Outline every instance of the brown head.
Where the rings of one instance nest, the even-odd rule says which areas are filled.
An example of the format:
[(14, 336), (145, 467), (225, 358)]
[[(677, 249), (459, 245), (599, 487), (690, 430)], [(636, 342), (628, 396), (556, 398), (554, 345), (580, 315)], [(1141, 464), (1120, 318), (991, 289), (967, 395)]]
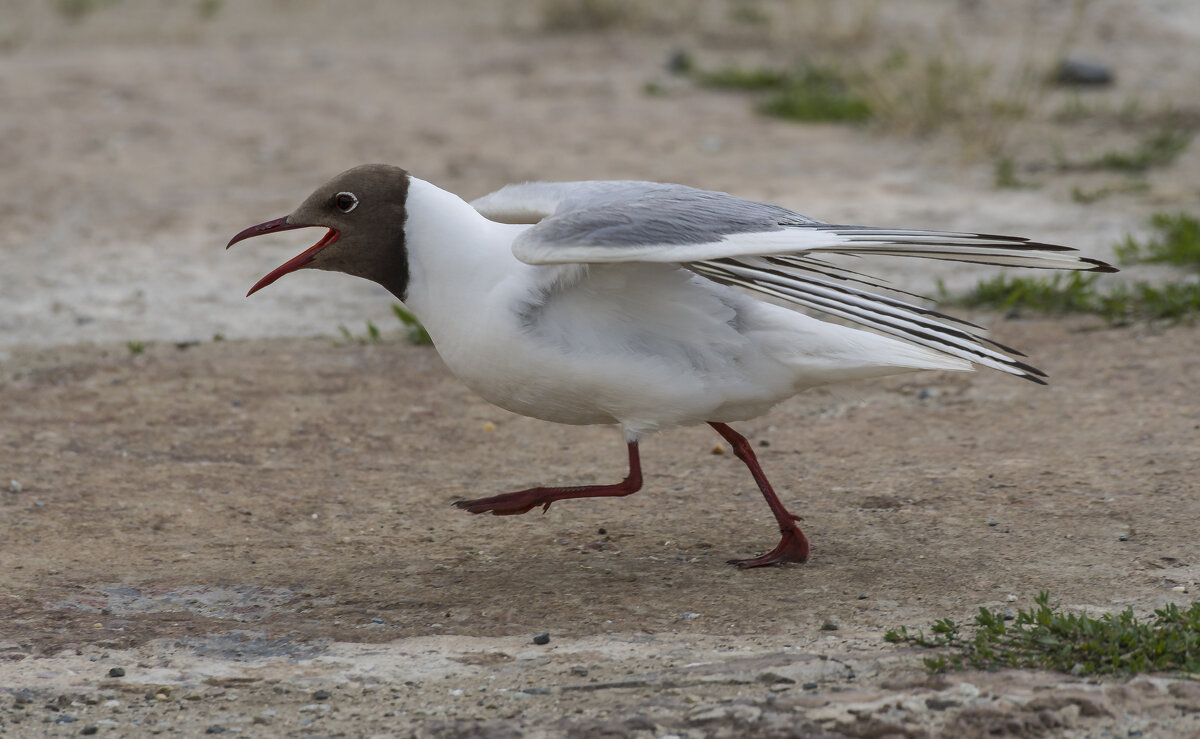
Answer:
[(408, 172), (400, 168), (382, 164), (366, 164), (343, 172), (315, 190), (297, 209), (287, 216), (247, 228), (233, 237), (227, 247), (250, 237), (308, 227), (324, 227), (330, 230), (319, 242), (271, 272), (254, 285), (246, 295), (252, 294), (288, 273), (305, 267), (342, 272), (371, 280), (383, 286), (399, 299), (404, 300), (409, 277), (405, 239), (406, 203), (409, 181)]

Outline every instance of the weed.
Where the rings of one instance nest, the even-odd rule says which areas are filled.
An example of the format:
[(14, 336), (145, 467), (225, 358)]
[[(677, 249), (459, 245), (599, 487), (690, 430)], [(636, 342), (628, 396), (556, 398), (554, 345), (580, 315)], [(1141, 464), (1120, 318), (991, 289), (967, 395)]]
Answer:
[(699, 85), (710, 88), (752, 91), (777, 90), (789, 84), (790, 78), (785, 72), (767, 67), (747, 68), (733, 66), (707, 71), (697, 71), (693, 77)]
[[(1099, 275), (1072, 271), (1039, 278), (1001, 276), (979, 282), (970, 292), (951, 300), (966, 307), (982, 307), (1017, 313), (1022, 310), (1050, 313), (1088, 313), (1097, 315), (1114, 324), (1125, 324), (1135, 320), (1191, 321), (1200, 314), (1200, 280), (1180, 280), (1159, 284), (1142, 281), (1124, 284), (1117, 283), (1104, 292), (1098, 288)], [(1183, 213), (1153, 215), (1151, 224), (1158, 234), (1143, 243), (1129, 236), (1113, 249), (1122, 264), (1142, 262), (1166, 264), (1188, 268), (1200, 272), (1200, 220)]]
[(642, 93), (648, 97), (661, 97), (668, 94), (667, 89), (659, 82), (651, 80), (643, 83)]
[(397, 303), (392, 306), (395, 314), (405, 327), (407, 340), (412, 344), (421, 345), (430, 345), (433, 343), (430, 336), (415, 315), (403, 308), (400, 304)]
[(1092, 167), (1132, 173), (1140, 173), (1152, 168), (1166, 166), (1170, 164), (1188, 148), (1194, 135), (1192, 131), (1169, 127), (1144, 137), (1135, 149), (1129, 152), (1107, 152), (1092, 163)]
[(541, 9), (541, 26), (543, 30), (554, 32), (568, 31), (572, 32), (609, 30), (620, 26), (633, 24), (636, 20), (637, 10), (632, 0), (544, 0)]
[(1149, 190), (1149, 184), (1142, 179), (1130, 182), (1113, 185), (1106, 185), (1092, 189), (1085, 189), (1079, 186), (1073, 186), (1071, 190), (1071, 197), (1074, 202), (1085, 204), (1091, 204), (1115, 194), (1143, 194)]
[(1200, 603), (1193, 603), (1186, 611), (1173, 604), (1156, 610), (1152, 621), (1144, 622), (1135, 617), (1131, 607), (1120, 613), (1093, 618), (1086, 615), (1065, 614), (1049, 605), (1049, 593), (1044, 591), (1035, 598), (1034, 608), (1018, 611), (1010, 625), (1006, 625), (1004, 614), (981, 607), (975, 619), (976, 632), (969, 638), (963, 636), (957, 624), (946, 618), (931, 626), (931, 637), (926, 637), (923, 631), (913, 636), (904, 627), (886, 632), (887, 642), (909, 644), (929, 648), (953, 650), (953, 654), (924, 659), (930, 672), (943, 672), (952, 669), (978, 669), (1027, 668), (1055, 670), (1076, 675), (1129, 675), (1143, 672), (1172, 670), (1191, 674), (1200, 671)]
[(788, 79), (786, 83), (758, 106), (759, 111), (768, 115), (801, 122), (859, 122), (867, 120), (871, 115), (871, 109), (867, 102), (851, 90), (844, 76), (832, 67), (805, 66), (798, 74)]
[(994, 186), (1003, 189), (1021, 189), (1038, 187), (1036, 183), (1020, 179), (1017, 175), (1015, 161), (1010, 157), (1005, 156), (996, 160), (994, 167)]
[(1037, 278), (1001, 276), (979, 282), (971, 292), (957, 298), (956, 303), (968, 307), (986, 307), (1015, 313), (1022, 309), (1048, 313), (1085, 313), (1096, 312), (1097, 296), (1095, 285), (1098, 275), (1078, 272), (1070, 272)]
[(1187, 267), (1200, 270), (1200, 220), (1183, 212), (1177, 213), (1156, 213), (1151, 218), (1151, 225), (1159, 233), (1143, 244), (1129, 236), (1113, 250), (1122, 263), (1155, 263)]
[(127, 342), (126, 346), (131, 355), (136, 357), (141, 355), (146, 351), (146, 346), (145, 342), (132, 340)]
[(728, 16), (731, 21), (750, 26), (769, 26), (772, 20), (771, 15), (758, 3), (747, 0), (732, 0), (728, 9)]
[(382, 339), (381, 334), (377, 327), (370, 320), (366, 320), (366, 336), (360, 338), (354, 336), (350, 330), (344, 325), (339, 325), (339, 329), (346, 344), (356, 344), (363, 345), (380, 343)]
[(105, 6), (113, 4), (116, 0), (55, 0), (53, 6), (58, 13), (71, 22), (77, 22)]

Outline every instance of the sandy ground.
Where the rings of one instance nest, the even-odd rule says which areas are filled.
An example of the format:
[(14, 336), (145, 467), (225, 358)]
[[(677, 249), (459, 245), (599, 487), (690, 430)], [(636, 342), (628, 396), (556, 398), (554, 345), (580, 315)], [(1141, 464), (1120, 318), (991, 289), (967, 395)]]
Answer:
[[(359, 161), (390, 161), (469, 198), (521, 179), (641, 178), (676, 181), (779, 202), (830, 221), (1014, 232), (1074, 245), (1099, 258), (1152, 212), (1189, 207), (1200, 193), (1197, 151), (1149, 177), (1147, 190), (1086, 205), (1071, 201), (1070, 187), (1109, 185), (1117, 175), (1037, 169), (1057, 146), (1075, 159), (1136, 141), (1138, 133), (1109, 118), (1081, 124), (1032, 115), (1010, 151), (1041, 188), (996, 190), (991, 163), (950, 132), (919, 138), (867, 129), (792, 125), (755, 116), (744, 98), (696, 90), (663, 71), (672, 50), (689, 47), (707, 64), (795, 53), (785, 40), (757, 45), (704, 17), (664, 30), (653, 18), (603, 34), (539, 32), (537, 3), (360, 4), (347, 11), (313, 3), (230, 4), (205, 17), (202, 4), (153, 5), (124, 0), (73, 21), (44, 4), (0, 4), (0, 184), (0, 481), (0, 734), (15, 736), (229, 732), (262, 735), (1190, 736), (1200, 731), (1200, 689), (1177, 676), (1091, 681), (1044, 673), (925, 675), (918, 654), (884, 644), (884, 630), (949, 617), (968, 622), (977, 607), (1026, 608), (1042, 589), (1068, 609), (1149, 611), (1167, 602), (1190, 603), (1200, 571), (1197, 439), (1200, 335), (1193, 326), (1102, 328), (1093, 321), (981, 319), (1052, 375), (1048, 389), (995, 374), (910, 376), (804, 396), (743, 427), (788, 506), (801, 513), (814, 550), (809, 564), (740, 572), (723, 562), (774, 545), (772, 519), (742, 467), (706, 428), (667, 432), (644, 444), (647, 489), (629, 499), (558, 504), (543, 516), (468, 517), (450, 501), (543, 483), (610, 481), (623, 473), (623, 447), (612, 429), (557, 427), (499, 412), (460, 387), (431, 350), (402, 341), (385, 292), (329, 273), (293, 275), (246, 302), (245, 288), (310, 241), (303, 235), (221, 252), (232, 232), (287, 212), (318, 182)], [(1196, 100), (1200, 13), (1190, 3), (1094, 2), (1080, 23), (1076, 48), (1114, 63), (1121, 81), (1107, 104)], [(1059, 4), (1028, 3), (1011, 15), (965, 5), (948, 16), (998, 54), (1023, 33), (1053, 37), (1072, 19)], [(891, 267), (899, 283), (928, 291), (935, 277), (967, 285), (980, 273)], [(931, 4), (913, 3), (879, 21), (898, 35), (926, 26)], [(368, 319), (385, 330), (378, 345), (335, 340), (341, 324), (361, 336)], [(667, 96), (644, 95), (649, 79), (666, 86)]]

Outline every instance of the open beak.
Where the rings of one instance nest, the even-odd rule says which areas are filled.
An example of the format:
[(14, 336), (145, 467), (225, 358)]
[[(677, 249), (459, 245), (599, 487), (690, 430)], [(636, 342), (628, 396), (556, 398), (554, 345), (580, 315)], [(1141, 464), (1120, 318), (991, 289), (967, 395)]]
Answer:
[[(247, 293), (247, 297), (276, 281), (281, 277), (303, 267), (315, 259), (317, 253), (338, 239), (340, 234), (336, 229), (331, 228), (316, 244), (272, 271), (257, 282)], [(227, 245), (227, 249), (237, 242), (256, 236), (314, 226), (319, 224), (288, 224), (287, 216), (252, 226), (236, 234)]]

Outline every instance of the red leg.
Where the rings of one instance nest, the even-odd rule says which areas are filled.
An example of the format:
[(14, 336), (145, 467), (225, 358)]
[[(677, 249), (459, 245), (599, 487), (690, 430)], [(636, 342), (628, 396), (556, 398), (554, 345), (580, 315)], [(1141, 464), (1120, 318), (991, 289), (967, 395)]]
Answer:
[(745, 463), (755, 480), (778, 522), (782, 535), (781, 541), (774, 550), (759, 557), (740, 560), (729, 560), (729, 563), (744, 568), (757, 567), (786, 562), (804, 563), (809, 558), (809, 543), (796, 523), (799, 518), (788, 512), (773, 490), (758, 462), (750, 444), (745, 438), (724, 423), (709, 422), (711, 426), (731, 445), (737, 457)]
[(643, 486), (637, 442), (628, 442), (629, 474), (622, 482), (615, 484), (549, 488), (540, 487), (473, 500), (457, 501), (453, 505), (475, 514), (490, 512), (496, 515), (510, 515), (523, 514), (540, 505), (545, 512), (554, 501), (578, 498), (626, 496), (635, 493)]

